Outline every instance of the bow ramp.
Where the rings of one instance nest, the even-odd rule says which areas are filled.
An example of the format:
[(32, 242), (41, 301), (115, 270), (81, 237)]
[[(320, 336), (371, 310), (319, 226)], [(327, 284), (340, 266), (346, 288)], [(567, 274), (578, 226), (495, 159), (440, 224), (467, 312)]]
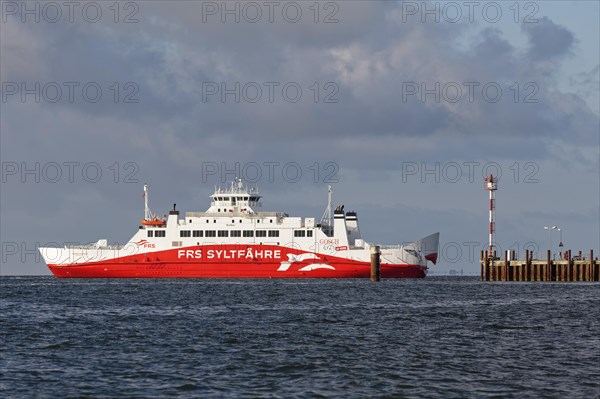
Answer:
[(435, 264), (437, 263), (439, 248), (439, 237), (440, 233), (438, 232), (427, 236), (411, 244), (416, 251), (421, 253), (425, 258)]

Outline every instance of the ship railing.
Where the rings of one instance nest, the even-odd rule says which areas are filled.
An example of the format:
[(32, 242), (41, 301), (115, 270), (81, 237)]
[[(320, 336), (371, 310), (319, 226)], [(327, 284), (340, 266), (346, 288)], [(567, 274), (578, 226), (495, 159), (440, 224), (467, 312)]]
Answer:
[(286, 213), (280, 212), (272, 212), (258, 211), (260, 212), (256, 212), (254, 215), (261, 217), (273, 217), (282, 218), (290, 216)]
[(193, 217), (224, 217), (235, 215), (236, 217), (241, 215), (242, 216), (253, 218), (260, 217), (276, 217), (280, 219), (290, 216), (286, 213), (282, 212), (266, 212), (260, 211), (252, 213), (240, 212), (228, 212), (230, 213), (223, 212), (219, 213), (211, 212), (186, 212), (186, 218)]
[(93, 244), (81, 244), (65, 245), (64, 247), (65, 249), (76, 250), (88, 250), (92, 249), (113, 250), (119, 250), (123, 249), (123, 245), (115, 245), (99, 246), (95, 243), (91, 243)]
[(75, 244), (71, 245), (65, 245), (65, 249), (91, 249), (95, 248), (95, 244)]
[(403, 247), (403, 245), (397, 244), (393, 245), (380, 245), (380, 249), (384, 249), (388, 250), (393, 249), (402, 249)]
[(189, 217), (201, 217), (214, 215), (214, 213), (198, 212), (185, 212), (186, 218)]

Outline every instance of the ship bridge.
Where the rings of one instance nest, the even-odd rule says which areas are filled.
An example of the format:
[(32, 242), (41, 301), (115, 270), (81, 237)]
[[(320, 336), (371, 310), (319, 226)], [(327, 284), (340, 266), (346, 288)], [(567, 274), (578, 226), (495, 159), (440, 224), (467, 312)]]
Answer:
[(262, 204), (260, 201), (261, 197), (256, 188), (249, 188), (243, 183), (242, 179), (236, 179), (228, 189), (216, 188), (214, 193), (210, 196), (212, 200), (210, 208), (205, 212), (209, 214), (223, 214), (225, 217), (232, 213), (237, 214), (246, 214), (250, 215), (257, 214), (257, 209), (261, 208)]

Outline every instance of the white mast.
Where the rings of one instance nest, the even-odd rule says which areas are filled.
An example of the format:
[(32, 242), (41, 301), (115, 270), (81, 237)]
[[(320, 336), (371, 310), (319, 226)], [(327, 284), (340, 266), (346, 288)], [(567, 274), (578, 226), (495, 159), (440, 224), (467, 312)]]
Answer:
[(331, 185), (328, 185), (328, 207), (329, 225), (332, 226), (333, 226), (333, 222), (332, 205), (332, 189)]
[(322, 225), (327, 224), (325, 225), (331, 226), (333, 225), (332, 218), (332, 189), (331, 185), (328, 185), (328, 204), (326, 209), (322, 217), (321, 222)]
[(151, 212), (149, 206), (149, 197), (148, 199), (149, 192), (149, 188), (148, 184), (144, 184), (144, 193), (145, 211), (145, 215), (144, 219), (147, 220), (151, 220), (152, 218)]

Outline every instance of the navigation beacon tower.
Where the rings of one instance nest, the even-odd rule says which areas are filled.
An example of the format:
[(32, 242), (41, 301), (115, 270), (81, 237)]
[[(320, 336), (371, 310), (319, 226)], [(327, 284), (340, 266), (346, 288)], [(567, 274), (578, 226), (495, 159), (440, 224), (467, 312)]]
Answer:
[(497, 183), (498, 179), (491, 174), (490, 176), (485, 178), (484, 190), (489, 191), (489, 241), (488, 256), (492, 258), (494, 254), (495, 240), (495, 192), (498, 188), (497, 187)]

